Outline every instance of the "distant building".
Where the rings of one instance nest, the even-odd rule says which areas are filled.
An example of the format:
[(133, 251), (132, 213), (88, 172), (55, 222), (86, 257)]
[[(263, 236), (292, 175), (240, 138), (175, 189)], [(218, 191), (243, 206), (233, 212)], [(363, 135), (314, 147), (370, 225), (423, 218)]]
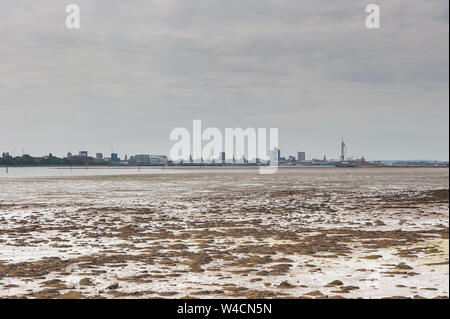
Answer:
[(221, 163), (224, 164), (225, 164), (225, 158), (226, 160), (225, 156), (225, 152), (221, 152)]
[(10, 154), (8, 152), (4, 152), (3, 154), (2, 152), (2, 157), (5, 158), (10, 157)]
[(139, 155), (134, 155), (133, 159), (136, 164), (145, 165), (149, 165), (150, 163), (150, 155), (142, 154), (137, 154)]
[(66, 158), (70, 159), (73, 155), (71, 152), (68, 152)]
[(298, 156), (297, 157), (298, 161), (305, 161), (306, 159), (306, 153), (304, 152), (298, 152)]
[(95, 156), (96, 160), (102, 161), (100, 160), (103, 160), (103, 154), (101, 153), (96, 153), (96, 158)]
[(110, 161), (113, 162), (119, 162), (120, 160), (120, 158), (119, 158), (117, 153), (111, 153)]
[(150, 164), (163, 165), (167, 165), (168, 163), (168, 157), (165, 155), (150, 155)]
[(78, 155), (74, 155), (69, 158), (68, 159), (72, 162), (89, 163), (93, 162), (94, 160), (94, 158), (93, 157)]
[(326, 160), (328, 159), (325, 158), (321, 159), (312, 159), (311, 161), (311, 165), (330, 165), (330, 163)]
[(140, 165), (167, 165), (168, 163), (168, 157), (165, 155), (153, 155), (143, 154), (140, 154), (130, 157), (130, 162)]
[(88, 157), (88, 151), (79, 151), (79, 156), (86, 157)]
[(279, 162), (281, 157), (280, 156), (280, 150), (278, 148), (274, 148), (270, 153), (270, 161), (273, 165), (273, 163), (277, 163)]

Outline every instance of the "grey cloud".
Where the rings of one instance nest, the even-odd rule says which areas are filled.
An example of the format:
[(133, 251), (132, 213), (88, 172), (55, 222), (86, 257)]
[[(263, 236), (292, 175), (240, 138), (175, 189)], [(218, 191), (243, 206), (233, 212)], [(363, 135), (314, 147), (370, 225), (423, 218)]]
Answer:
[(336, 157), (340, 133), (346, 134), (355, 155), (365, 154), (367, 158), (448, 158), (448, 0), (423, 1), (378, 1), (382, 10), (382, 29), (374, 31), (364, 28), (365, 1), (212, 0), (204, 1), (189, 0), (121, 1), (80, 0), (82, 29), (71, 32), (64, 27), (64, 4), (55, 0), (26, 1), (19, 0), (0, 3), (0, 111), (3, 115), (0, 128), (0, 151), (24, 148), (34, 154), (53, 152), (60, 155), (80, 148), (107, 152), (111, 143), (122, 153), (146, 152), (167, 153), (171, 145), (168, 138), (171, 129), (178, 126), (190, 126), (193, 119), (202, 119), (205, 126), (229, 127), (238, 126), (279, 127), (282, 153), (293, 153), (300, 149), (319, 156)]

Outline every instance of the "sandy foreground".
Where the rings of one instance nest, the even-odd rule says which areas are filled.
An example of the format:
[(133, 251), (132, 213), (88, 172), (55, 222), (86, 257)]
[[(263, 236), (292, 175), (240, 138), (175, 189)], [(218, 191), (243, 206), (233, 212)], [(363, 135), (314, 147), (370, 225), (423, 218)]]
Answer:
[(276, 175), (259, 175), (255, 169), (226, 170), (200, 169), (194, 172), (101, 176), (26, 178), (0, 178), (0, 297), (39, 298), (339, 298), (368, 298), (399, 297), (426, 298), (449, 297), (449, 168), (416, 168), (300, 169), (280, 169)]

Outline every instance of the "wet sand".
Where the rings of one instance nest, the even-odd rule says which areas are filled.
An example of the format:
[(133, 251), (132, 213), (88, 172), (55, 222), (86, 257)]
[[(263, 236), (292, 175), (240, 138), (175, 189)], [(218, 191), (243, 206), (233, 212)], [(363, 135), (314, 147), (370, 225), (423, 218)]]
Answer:
[(448, 168), (331, 168), (307, 169), (283, 168), (275, 175), (259, 175), (255, 169), (225, 170), (208, 169), (190, 173), (133, 175), (27, 178), (0, 179), (0, 297), (7, 298), (358, 298), (449, 298), (449, 203)]

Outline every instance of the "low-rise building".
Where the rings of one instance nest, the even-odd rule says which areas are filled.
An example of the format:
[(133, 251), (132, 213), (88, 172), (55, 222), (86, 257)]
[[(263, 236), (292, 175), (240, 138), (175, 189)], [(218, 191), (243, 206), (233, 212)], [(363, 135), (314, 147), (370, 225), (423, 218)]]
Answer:
[(165, 155), (149, 155), (150, 164), (153, 165), (167, 165), (168, 163), (168, 157)]
[(133, 162), (140, 165), (149, 165), (150, 163), (150, 155), (144, 154), (137, 154), (139, 155), (135, 155), (131, 158), (133, 158)]
[(110, 161), (113, 162), (119, 162), (120, 160), (120, 158), (119, 158), (117, 153), (111, 153)]
[(93, 162), (95, 158), (87, 156), (73, 155), (75, 156), (72, 156), (68, 159), (72, 162), (89, 163)]
[(168, 157), (165, 155), (154, 155), (142, 154), (138, 154), (130, 157), (129, 163), (131, 164), (144, 165), (168, 165)]
[(306, 153), (304, 152), (298, 152), (298, 158), (297, 156), (298, 161), (305, 161), (306, 159)]

